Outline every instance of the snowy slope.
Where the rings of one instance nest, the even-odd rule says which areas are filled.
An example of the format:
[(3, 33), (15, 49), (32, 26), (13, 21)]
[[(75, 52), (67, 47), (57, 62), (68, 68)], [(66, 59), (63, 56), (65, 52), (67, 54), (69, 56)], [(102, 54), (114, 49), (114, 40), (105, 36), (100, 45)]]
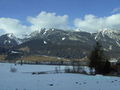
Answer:
[(1, 36), (0, 37), (0, 45), (7, 46), (9, 47), (10, 45), (11, 47), (14, 46), (18, 45), (22, 43), (20, 39), (19, 40), (16, 36), (15, 37), (13, 33), (7, 33), (9, 34), (5, 34)]
[(120, 40), (120, 31), (118, 30), (114, 30), (107, 28), (102, 29), (98, 30), (97, 35), (96, 34), (95, 39), (100, 38), (100, 36), (104, 37), (105, 39), (106, 36), (112, 39), (116, 40)]
[(120, 31), (119, 30), (115, 30), (108, 28), (104, 28), (106, 29), (100, 29), (95, 35), (95, 40), (96, 40), (100, 41), (105, 51), (111, 55), (108, 56), (112, 57), (119, 58), (118, 52), (119, 54), (120, 52)]
[[(0, 63), (0, 90), (119, 90), (120, 88), (120, 78), (118, 77), (111, 77), (98, 75), (96, 76), (90, 76), (78, 74), (63, 74), (65, 73), (59, 74), (49, 74), (33, 75), (30, 73), (23, 73), (23, 72), (40, 71), (45, 71), (54, 70), (55, 66), (56, 67), (58, 66), (36, 65), (25, 65), (21, 66), (19, 65), (15, 66), (12, 64), (8, 64)], [(15, 73), (10, 72), (10, 67), (14, 67), (17, 68), (17, 72)]]

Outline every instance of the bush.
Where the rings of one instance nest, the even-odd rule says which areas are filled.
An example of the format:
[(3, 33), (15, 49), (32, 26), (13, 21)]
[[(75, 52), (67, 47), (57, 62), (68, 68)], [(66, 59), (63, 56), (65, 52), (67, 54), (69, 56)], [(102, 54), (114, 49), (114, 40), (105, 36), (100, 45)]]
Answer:
[(14, 72), (13, 73), (17, 71), (18, 70), (14, 67), (11, 67), (10, 70), (10, 72)]
[(64, 69), (65, 73), (70, 73), (71, 71), (69, 67), (65, 67), (65, 71)]

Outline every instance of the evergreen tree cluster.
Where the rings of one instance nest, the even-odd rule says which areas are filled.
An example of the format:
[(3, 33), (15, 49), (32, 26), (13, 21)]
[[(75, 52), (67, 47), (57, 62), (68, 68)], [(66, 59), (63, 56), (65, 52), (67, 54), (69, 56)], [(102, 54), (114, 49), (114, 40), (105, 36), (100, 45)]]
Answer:
[(89, 66), (92, 72), (93, 68), (95, 70), (95, 74), (108, 74), (111, 70), (111, 66), (109, 61), (107, 57), (105, 56), (104, 51), (101, 44), (98, 42), (96, 42), (96, 45), (90, 55), (89, 58), (90, 61)]

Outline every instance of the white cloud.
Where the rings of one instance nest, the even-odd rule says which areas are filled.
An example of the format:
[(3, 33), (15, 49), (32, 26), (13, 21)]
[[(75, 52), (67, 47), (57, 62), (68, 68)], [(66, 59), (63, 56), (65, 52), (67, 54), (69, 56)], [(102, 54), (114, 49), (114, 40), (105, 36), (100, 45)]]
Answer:
[[(56, 13), (52, 13), (43, 12), (39, 13), (37, 16), (33, 17), (30, 17), (30, 15), (27, 19), (29, 24), (30, 22), (31, 24), (32, 25), (28, 26), (21, 24), (21, 21), (17, 19), (9, 18), (0, 18), (0, 35), (4, 33), (13, 33), (17, 36), (21, 36), (20, 35), (29, 33), (35, 30), (37, 30), (41, 28), (53, 28), (66, 29), (70, 29), (70, 26), (68, 24), (68, 15), (62, 15), (64, 16), (56, 15)], [(91, 32), (95, 32), (96, 30), (104, 28), (110, 28), (119, 29), (120, 31), (120, 14), (113, 14), (113, 15), (106, 17), (98, 17), (94, 15), (85, 15), (83, 19), (81, 18), (76, 18), (74, 21), (74, 28), (79, 28), (79, 29)]]
[(68, 16), (67, 15), (59, 16), (55, 14), (57, 13), (49, 13), (42, 11), (40, 14), (35, 17), (28, 17), (28, 21), (32, 24), (31, 28), (32, 30), (36, 30), (42, 28), (54, 28), (65, 29), (69, 28), (68, 25)]
[(29, 31), (29, 27), (26, 26), (21, 24), (21, 22), (19, 20), (10, 18), (0, 18), (0, 31), (1, 35), (3, 33), (13, 33), (17, 36), (19, 36), (28, 32)]
[(106, 28), (110, 28), (119, 29), (120, 31), (120, 14), (116, 14), (106, 17), (97, 17), (93, 15), (85, 15), (84, 19), (78, 18), (75, 19), (74, 22), (75, 27), (80, 29), (83, 30), (91, 32), (94, 32), (99, 29)]
[(30, 33), (31, 32), (35, 30), (37, 30), (41, 28), (52, 28), (67, 29), (68, 27), (68, 17), (67, 15), (59, 16), (55, 14), (57, 13), (53, 13), (41, 12), (40, 14), (35, 17), (28, 17), (27, 19), (29, 24), (30, 22), (31, 24), (31, 26), (28, 26), (21, 24), (21, 21), (17, 19), (9, 18), (3, 18), (5, 17), (0, 18), (0, 35), (4, 34), (5, 33), (14, 33), (15, 35), (20, 37), (24, 34)]
[(111, 13), (115, 13), (120, 12), (120, 7), (118, 8), (113, 9)]

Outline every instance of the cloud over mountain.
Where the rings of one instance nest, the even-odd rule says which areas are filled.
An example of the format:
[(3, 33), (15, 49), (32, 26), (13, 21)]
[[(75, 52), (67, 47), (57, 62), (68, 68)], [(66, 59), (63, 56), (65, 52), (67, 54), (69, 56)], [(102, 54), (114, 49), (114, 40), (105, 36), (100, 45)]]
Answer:
[(26, 26), (21, 24), (21, 21), (17, 20), (18, 19), (6, 18), (0, 18), (0, 34), (7, 33), (13, 33), (18, 36), (21, 36), (19, 35), (24, 33), (25, 34), (26, 33), (27, 35), (27, 31), (28, 33), (30, 29), (28, 29), (30, 28)]
[(85, 15), (84, 18), (85, 19), (77, 18), (74, 20), (74, 24), (76, 28), (80, 28), (82, 30), (93, 32), (94, 32), (99, 29), (106, 28), (118, 29), (116, 30), (120, 29), (120, 14), (116, 14), (106, 17), (98, 17), (94, 15), (90, 15), (92, 14), (88, 15)]
[(28, 24), (29, 23), (31, 23), (31, 25), (29, 26), (21, 24), (21, 21), (17, 19), (9, 18), (3, 18), (5, 17), (0, 18), (0, 34), (7, 33), (13, 33), (18, 36), (20, 36), (22, 34), (26, 34), (31, 32), (35, 30), (38, 30), (42, 28), (52, 28), (65, 29), (69, 28), (68, 23), (68, 15), (65, 15), (61, 16), (55, 14), (57, 13), (48, 13), (43, 11), (41, 12), (37, 15), (38, 16), (32, 17), (31, 16), (27, 17)]
[(59, 16), (55, 14), (57, 13), (48, 13), (43, 11), (40, 13), (35, 17), (28, 17), (28, 21), (32, 24), (31, 27), (32, 30), (36, 30), (42, 28), (52, 28), (67, 29), (68, 27), (68, 15)]
[[(12, 18), (8, 18), (2, 17), (0, 19), (0, 35), (4, 33), (13, 33), (18, 36), (22, 35), (23, 34), (27, 34), (35, 30), (39, 30), (41, 28), (51, 28), (66, 29), (70, 29), (71, 27), (69, 23), (68, 18), (69, 20), (69, 16), (67, 15), (57, 15), (56, 13), (52, 13), (43, 11), (38, 14), (39, 15), (32, 17), (34, 16), (28, 16), (27, 19), (28, 23), (32, 24), (28, 26), (27, 25), (23, 25), (22, 23), (23, 22), (17, 19)], [(85, 15), (84, 18), (76, 18), (74, 21), (74, 26), (72, 26), (72, 27), (81, 29), (82, 30), (90, 32), (94, 32), (98, 30), (98, 29), (107, 28), (112, 28), (117, 30), (119, 29), (120, 31), (120, 14), (118, 13), (119, 14), (114, 14), (110, 16), (102, 17), (98, 17), (94, 15), (90, 14), (89, 15)]]

